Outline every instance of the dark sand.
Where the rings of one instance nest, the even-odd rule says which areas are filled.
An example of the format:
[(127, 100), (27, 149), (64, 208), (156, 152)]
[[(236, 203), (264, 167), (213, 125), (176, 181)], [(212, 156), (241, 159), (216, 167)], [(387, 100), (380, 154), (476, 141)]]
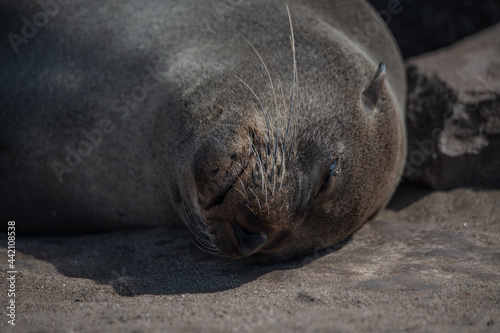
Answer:
[(17, 243), (16, 324), (13, 328), (7, 322), (7, 272), (6, 234), (1, 235), (1, 310), (0, 332), (175, 332), (180, 331), (247, 332), (259, 330), (265, 332), (307, 331), (336, 332), (500, 332), (500, 190), (457, 189), (447, 192), (434, 192), (403, 185), (387, 209), (353, 235), (344, 245), (284, 264), (269, 266), (250, 266), (238, 262), (205, 254), (193, 244), (191, 235), (183, 228), (117, 231), (112, 233), (74, 237), (17, 238)]

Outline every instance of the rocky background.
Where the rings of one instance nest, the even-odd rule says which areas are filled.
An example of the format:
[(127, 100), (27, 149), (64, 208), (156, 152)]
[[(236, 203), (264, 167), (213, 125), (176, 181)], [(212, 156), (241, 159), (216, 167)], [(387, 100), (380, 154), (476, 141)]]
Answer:
[(500, 332), (500, 24), (500, 1), (421, 0), (405, 1), (381, 0), (372, 2), (392, 30), (407, 61), (409, 85), (407, 126), (409, 134), (408, 161), (404, 179), (389, 206), (342, 244), (281, 265), (251, 266), (205, 254), (194, 245), (187, 230), (178, 228), (122, 231), (104, 234), (67, 237), (21, 238), (17, 240), (16, 327), (8, 324), (5, 296), (9, 287), (6, 274), (6, 235), (1, 236), (0, 286), (1, 298), (0, 332), (261, 332)]
[(500, 24), (500, 0), (461, 1), (441, 0), (399, 1), (373, 0), (373, 4), (391, 29), (407, 62), (408, 88), (407, 128), (408, 132), (408, 156), (405, 178), (413, 182), (421, 182), (434, 189), (449, 189), (462, 186), (500, 187)]

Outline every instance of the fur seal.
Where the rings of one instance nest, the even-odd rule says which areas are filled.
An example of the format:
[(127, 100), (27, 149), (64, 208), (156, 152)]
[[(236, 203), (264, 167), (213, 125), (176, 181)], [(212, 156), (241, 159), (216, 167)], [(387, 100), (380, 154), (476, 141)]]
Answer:
[(389, 201), (401, 175), (405, 158), (405, 73), (399, 50), (386, 27), (369, 5), (361, 0), (290, 0), (287, 6), (280, 0), (211, 1), (191, 0), (154, 1), (110, 0), (96, 2), (49, 0), (36, 3), (29, 1), (0, 2), (2, 40), (0, 85), (1, 89), (0, 177), (3, 220), (16, 220), (19, 231), (34, 233), (79, 232), (138, 226), (160, 225), (185, 221), (206, 251), (255, 262), (280, 261), (342, 241)]

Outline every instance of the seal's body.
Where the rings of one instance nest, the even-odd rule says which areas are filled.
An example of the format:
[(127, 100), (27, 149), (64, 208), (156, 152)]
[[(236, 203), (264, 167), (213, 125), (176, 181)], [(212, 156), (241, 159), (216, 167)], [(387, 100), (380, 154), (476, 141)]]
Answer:
[(208, 251), (263, 261), (283, 259), (341, 241), (387, 203), (399, 180), (405, 158), (405, 131), (404, 126), (405, 84), (404, 69), (398, 50), (383, 23), (364, 1), (290, 1), (288, 9), (282, 1), (247, 0), (239, 2), (185, 1), (137, 1), (65, 2), (53, 0), (35, 5), (32, 1), (0, 2), (2, 36), (0, 85), (1, 89), (0, 178), (3, 219), (16, 219), (18, 228), (26, 232), (76, 232), (132, 226), (159, 225), (184, 220)]

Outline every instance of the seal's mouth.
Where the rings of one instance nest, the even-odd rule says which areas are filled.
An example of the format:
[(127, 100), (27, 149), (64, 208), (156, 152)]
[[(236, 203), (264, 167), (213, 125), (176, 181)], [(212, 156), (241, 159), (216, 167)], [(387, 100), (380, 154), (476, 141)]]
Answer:
[[(233, 181), (223, 183), (219, 188), (216, 194), (211, 198), (203, 205), (203, 201), (201, 197), (200, 193), (198, 193), (198, 199), (203, 211), (208, 211), (215, 207), (223, 204), (225, 200), (228, 193), (233, 189), (236, 182), (241, 180), (242, 176), (246, 171), (249, 164), (248, 159), (241, 165), (241, 169)], [(221, 172), (218, 168), (217, 170), (212, 171), (215, 173)]]
[[(231, 181), (222, 182), (209, 200), (199, 192), (198, 197), (202, 215), (213, 237), (214, 242), (221, 252), (226, 255), (231, 257), (240, 258), (251, 256), (265, 247), (268, 243), (268, 235), (260, 229), (258, 220), (249, 206), (250, 203), (244, 194), (245, 189), (244, 187), (251, 177), (251, 169), (254, 164), (249, 154), (241, 163), (238, 163), (239, 169), (236, 173), (234, 169), (224, 173), (236, 176), (231, 178)], [(217, 169), (216, 173), (225, 172)], [(224, 176), (224, 180), (228, 179)]]

